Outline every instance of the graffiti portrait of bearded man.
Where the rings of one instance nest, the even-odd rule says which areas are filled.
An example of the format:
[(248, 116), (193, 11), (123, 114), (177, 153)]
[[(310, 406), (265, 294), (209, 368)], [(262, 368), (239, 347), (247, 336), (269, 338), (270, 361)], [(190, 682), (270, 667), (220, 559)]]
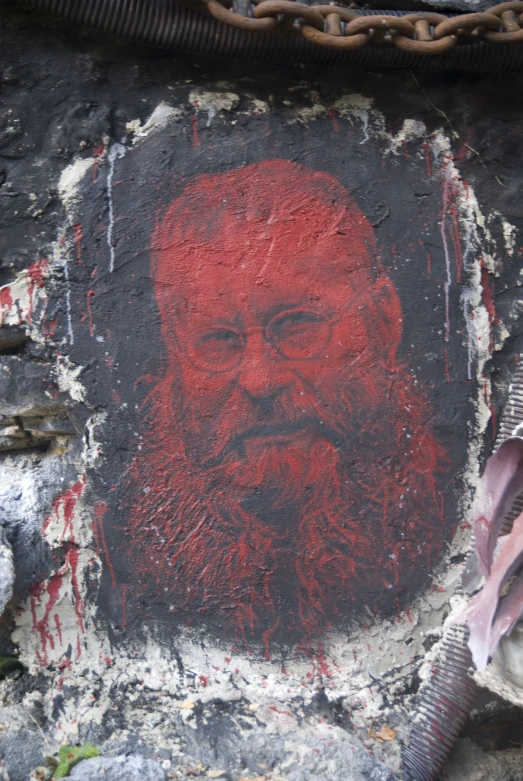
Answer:
[(154, 587), (181, 622), (211, 627), (215, 635), (270, 648), (272, 644), (300, 644), (338, 628), (407, 606), (425, 582), (446, 537), (435, 479), (443, 455), (432, 434), (430, 406), (397, 355), (402, 335), (402, 309), (396, 289), (383, 272), (372, 227), (347, 190), (333, 177), (285, 160), (272, 160), (217, 174), (197, 176), (159, 215), (151, 238), (151, 269), (168, 363), (146, 402), (150, 424), (132, 468), (131, 510), (127, 532), (140, 581)]

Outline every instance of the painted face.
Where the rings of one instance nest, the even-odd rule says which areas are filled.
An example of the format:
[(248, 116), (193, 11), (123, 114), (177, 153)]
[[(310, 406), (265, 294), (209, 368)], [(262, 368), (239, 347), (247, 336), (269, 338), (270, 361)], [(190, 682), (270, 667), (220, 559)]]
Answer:
[[(160, 293), (172, 364), (181, 371), (181, 403), (175, 404), (189, 458), (203, 468), (235, 463), (235, 481), (259, 485), (260, 474), (253, 467), (266, 460), (269, 451), (274, 462), (288, 458), (289, 450), (309, 452), (315, 443), (322, 440), (340, 448), (345, 424), (332, 405), (333, 397), (339, 399), (380, 356), (381, 323), (369, 321), (372, 292), (379, 297), (370, 278), (372, 239), (370, 225), (354, 206), (321, 202), (314, 190), (294, 211), (263, 209), (275, 194), (260, 187), (252, 204), (224, 204), (210, 222), (187, 224), (180, 237), (180, 226), (168, 216), (157, 232), (160, 267), (177, 270), (175, 287)], [(209, 197), (208, 188), (202, 181), (200, 197)]]
[(200, 615), (226, 616), (230, 634), (268, 643), (272, 636), (292, 642), (320, 631), (362, 609), (380, 610), (406, 588), (412, 568), (428, 553), (418, 541), (421, 529), (430, 528), (433, 518), (420, 498), (434, 491), (435, 443), (425, 425), (426, 414), (406, 375), (395, 363), (401, 333), (401, 308), (393, 285), (378, 271), (372, 228), (347, 193), (334, 179), (286, 161), (273, 161), (193, 181), (158, 221), (152, 240), (152, 268), (168, 365), (152, 396), (155, 423), (133, 468), (133, 479), (142, 492), (135, 503), (130, 524), (146, 578), (157, 582), (160, 593), (168, 592), (174, 609)]

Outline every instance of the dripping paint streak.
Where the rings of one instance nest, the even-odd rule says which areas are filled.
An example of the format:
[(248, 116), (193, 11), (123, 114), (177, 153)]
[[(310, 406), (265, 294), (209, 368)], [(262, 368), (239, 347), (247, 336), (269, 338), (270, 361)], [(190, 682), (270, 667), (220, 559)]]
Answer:
[(453, 206), (451, 210), (452, 222), (452, 226), (451, 233), (454, 252), (456, 263), (456, 283), (460, 284), (463, 264), (458, 223), (456, 210)]
[[(74, 336), (72, 324), (71, 309), (71, 291), (68, 259), (66, 255), (62, 259), (62, 266), (64, 271), (65, 287), (67, 329), (69, 342), (72, 346), (74, 343)], [(62, 244), (66, 242), (61, 241)]]
[(64, 541), (67, 536), (70, 541), (74, 542), (73, 526), (74, 512), (77, 502), (82, 494), (85, 487), (85, 477), (82, 476), (73, 486), (64, 492), (54, 501), (51, 514), (45, 520), (42, 526), (42, 533), (44, 537), (52, 521), (63, 521), (63, 526), (60, 537), (60, 542)]
[(194, 113), (191, 118), (192, 120), (193, 136), (192, 141), (192, 145), (195, 147), (200, 146), (201, 143), (198, 136), (197, 121), (197, 117)]
[(76, 265), (82, 265), (82, 248), (81, 244), (83, 237), (82, 227), (79, 223), (73, 226), (73, 232), (76, 249)]
[(329, 110), (329, 115), (331, 119), (333, 128), (335, 133), (339, 132), (339, 124), (335, 115), (334, 107), (333, 109), (332, 106)]
[(110, 149), (108, 155), (109, 169), (107, 177), (107, 190), (108, 212), (107, 244), (109, 248), (110, 258), (109, 270), (111, 274), (114, 270), (115, 252), (113, 241), (114, 219), (113, 184), (114, 177), (116, 160), (122, 158), (127, 151), (123, 145), (116, 143)]
[(440, 222), (440, 229), (445, 257), (446, 271), (446, 278), (444, 283), (445, 301), (445, 341), (448, 342), (450, 337), (450, 324), (449, 301), (451, 281), (451, 271), (450, 258), (446, 230), (446, 221), (448, 206), (449, 175), (448, 166), (448, 158), (445, 162), (443, 196), (442, 218)]

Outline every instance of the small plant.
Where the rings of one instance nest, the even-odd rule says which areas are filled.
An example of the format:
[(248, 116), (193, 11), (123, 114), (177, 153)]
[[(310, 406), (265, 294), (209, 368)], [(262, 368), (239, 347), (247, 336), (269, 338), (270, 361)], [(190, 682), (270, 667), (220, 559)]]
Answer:
[(52, 779), (61, 779), (69, 776), (71, 769), (78, 763), (83, 760), (99, 756), (99, 749), (95, 747), (92, 743), (88, 742), (81, 746), (64, 746), (59, 749), (58, 754), (58, 763), (55, 768)]
[(17, 657), (4, 656), (0, 656), (0, 678), (5, 677), (6, 674), (11, 672), (17, 670), (23, 669), (23, 665)]

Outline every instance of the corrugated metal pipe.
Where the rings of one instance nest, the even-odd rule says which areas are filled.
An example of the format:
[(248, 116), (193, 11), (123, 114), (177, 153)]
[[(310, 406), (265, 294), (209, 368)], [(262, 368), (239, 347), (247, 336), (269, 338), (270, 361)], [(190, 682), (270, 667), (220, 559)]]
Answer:
[[(286, 63), (306, 63), (322, 65), (338, 65), (349, 64), (364, 68), (408, 68), (438, 70), (519, 71), (523, 69), (523, 41), (516, 44), (494, 44), (483, 41), (459, 44), (443, 54), (429, 56), (410, 53), (393, 46), (368, 46), (352, 51), (338, 51), (318, 46), (298, 34), (273, 31), (262, 33), (240, 29), (221, 23), (207, 12), (183, 5), (175, 0), (18, 0), (50, 16), (109, 33), (132, 42), (182, 53), (247, 60)], [(407, 11), (358, 10), (362, 16), (378, 15), (403, 16)]]

